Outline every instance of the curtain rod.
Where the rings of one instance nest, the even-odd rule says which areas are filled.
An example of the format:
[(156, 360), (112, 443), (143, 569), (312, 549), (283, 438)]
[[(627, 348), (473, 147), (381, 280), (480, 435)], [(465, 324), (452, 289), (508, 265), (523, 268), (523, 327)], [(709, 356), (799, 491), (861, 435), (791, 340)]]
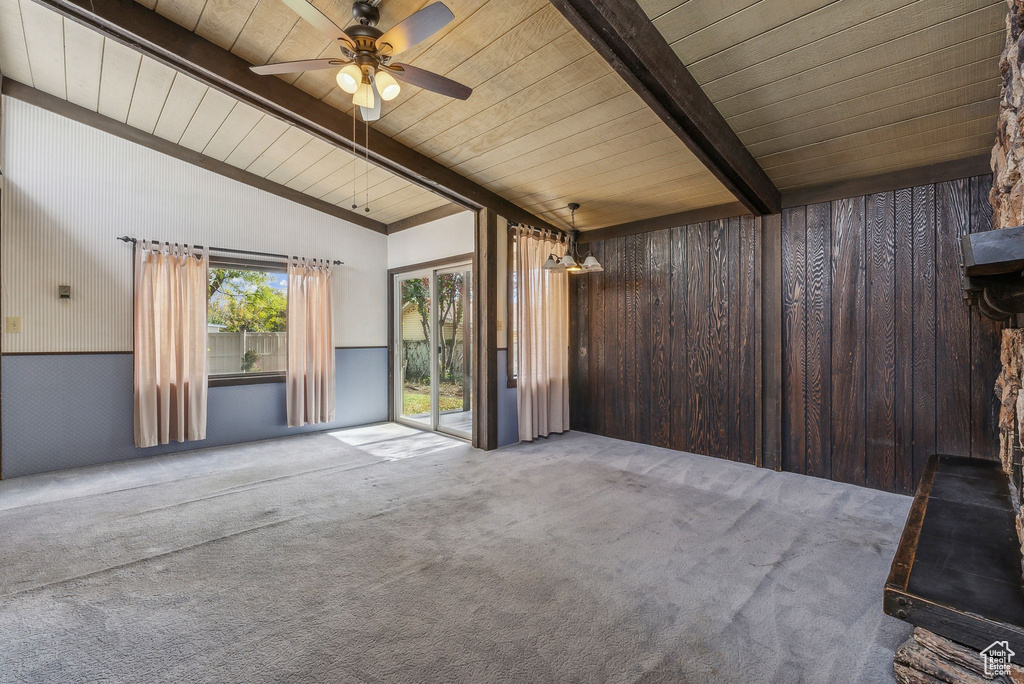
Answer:
[(556, 241), (568, 240), (571, 236), (563, 230), (555, 228), (551, 229), (543, 229), (509, 220), (506, 227), (510, 230), (517, 229), (524, 229), (537, 235), (542, 237), (554, 239)]
[[(290, 255), (254, 251), (212, 247), (204, 247), (201, 245), (193, 245), (194, 248), (201, 249), (206, 249), (216, 252), (222, 252), (245, 255), (252, 255), (276, 258), (288, 260)], [(136, 244), (137, 238), (126, 236), (121, 236), (116, 239), (122, 242)], [(335, 265), (343, 265), (344, 261), (334, 260), (331, 263)], [(167, 241), (151, 240), (151, 242), (165, 242)]]

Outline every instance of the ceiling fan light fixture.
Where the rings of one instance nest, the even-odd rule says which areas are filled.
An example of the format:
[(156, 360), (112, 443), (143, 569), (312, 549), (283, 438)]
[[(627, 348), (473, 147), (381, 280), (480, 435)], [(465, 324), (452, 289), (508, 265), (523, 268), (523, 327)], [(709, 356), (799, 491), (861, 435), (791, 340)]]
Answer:
[(369, 82), (364, 80), (355, 92), (353, 96), (353, 104), (359, 106), (369, 109), (373, 109), (375, 105), (375, 100), (372, 87)]
[(354, 64), (349, 64), (342, 68), (337, 74), (336, 79), (339, 87), (345, 92), (351, 94), (356, 93), (362, 80), (362, 73), (359, 67)]
[(391, 101), (400, 94), (400, 85), (394, 77), (386, 70), (380, 70), (375, 76), (376, 85), (382, 101)]

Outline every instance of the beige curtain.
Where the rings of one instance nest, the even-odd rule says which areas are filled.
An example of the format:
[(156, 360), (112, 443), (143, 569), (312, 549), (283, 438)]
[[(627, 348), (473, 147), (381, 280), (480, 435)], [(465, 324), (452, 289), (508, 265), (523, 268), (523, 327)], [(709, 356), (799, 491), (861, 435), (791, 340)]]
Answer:
[(134, 355), (134, 430), (136, 447), (206, 439), (207, 399), (206, 351), (208, 255), (186, 245), (174, 245), (138, 241), (135, 251)]
[(543, 270), (543, 264), (550, 253), (560, 257), (565, 254), (565, 244), (554, 240), (550, 234), (538, 234), (531, 229), (520, 227), (517, 231), (516, 277), (518, 290), (516, 303), (518, 360), (517, 396), (520, 440), (526, 441), (569, 429), (568, 349), (569, 329), (568, 296), (568, 274), (564, 271)]
[(288, 269), (287, 360), (287, 418), (289, 427), (331, 422), (335, 419), (335, 354), (333, 336), (331, 285), (332, 269), (329, 263), (323, 260), (290, 258)]

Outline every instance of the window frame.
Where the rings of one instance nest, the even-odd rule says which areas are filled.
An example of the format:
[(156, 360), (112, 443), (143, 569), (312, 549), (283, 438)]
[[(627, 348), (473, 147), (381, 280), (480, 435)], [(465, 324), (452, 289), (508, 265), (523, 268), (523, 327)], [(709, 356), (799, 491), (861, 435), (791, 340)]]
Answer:
[[(237, 386), (272, 383), (285, 383), (287, 371), (249, 372), (210, 374), (208, 365), (206, 374), (208, 387), (214, 387)], [(266, 272), (270, 269), (280, 269), (283, 273), (287, 274), (288, 265), (287, 260), (256, 259), (247, 257), (243, 255), (233, 255), (227, 256), (215, 254), (210, 254), (208, 269), (219, 268), (231, 268), (239, 270), (249, 270)], [(207, 301), (207, 321), (209, 324), (209, 295)]]
[(513, 282), (515, 271), (514, 249), (516, 249), (516, 231), (510, 225), (507, 229), (506, 304), (507, 321), (506, 328), (506, 354), (507, 368), (506, 372), (507, 388), (517, 388), (517, 374), (512, 352), (513, 342), (513, 333), (515, 329), (515, 309), (513, 299)]

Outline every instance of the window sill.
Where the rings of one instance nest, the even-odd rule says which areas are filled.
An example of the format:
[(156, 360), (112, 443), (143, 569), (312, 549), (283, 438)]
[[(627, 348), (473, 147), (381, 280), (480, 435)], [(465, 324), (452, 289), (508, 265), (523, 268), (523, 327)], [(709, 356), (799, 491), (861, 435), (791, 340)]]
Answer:
[(285, 382), (286, 378), (286, 374), (282, 372), (278, 373), (260, 373), (208, 376), (208, 387), (220, 387)]

